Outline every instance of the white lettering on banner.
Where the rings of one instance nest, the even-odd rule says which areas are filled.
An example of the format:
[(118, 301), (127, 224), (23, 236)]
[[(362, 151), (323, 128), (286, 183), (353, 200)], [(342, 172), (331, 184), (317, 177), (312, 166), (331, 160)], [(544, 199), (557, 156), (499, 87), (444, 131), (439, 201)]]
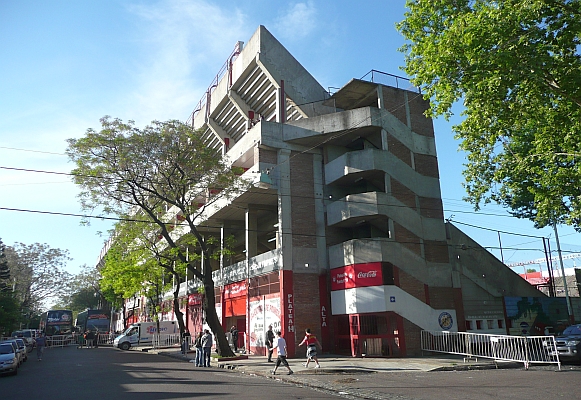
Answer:
[(293, 332), (295, 331), (294, 322), (294, 313), (293, 298), (293, 294), (288, 294), (287, 297), (287, 328), (288, 332)]
[(345, 273), (338, 273), (334, 276), (333, 277), (333, 281), (339, 284), (342, 284), (347, 282), (351, 279), (352, 281), (353, 277), (351, 273), (343, 272)]
[(242, 282), (238, 284), (234, 284), (225, 290), (225, 294), (229, 294), (231, 296), (242, 293), (242, 292), (246, 291), (246, 282)]
[(321, 311), (322, 324), (321, 325), (322, 327), (326, 327), (327, 326), (326, 319), (326, 307), (324, 306), (322, 306)]
[(359, 279), (364, 278), (373, 278), (377, 277), (377, 271), (375, 270), (371, 270), (373, 271), (363, 272), (359, 272), (357, 276)]

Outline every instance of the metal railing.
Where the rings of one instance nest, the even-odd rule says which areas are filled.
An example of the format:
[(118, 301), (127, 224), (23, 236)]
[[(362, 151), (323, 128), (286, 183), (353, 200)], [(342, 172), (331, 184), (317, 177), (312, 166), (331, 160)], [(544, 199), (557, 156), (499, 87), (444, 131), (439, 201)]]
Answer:
[(46, 337), (47, 347), (61, 347), (77, 345), (78, 335), (72, 334), (66, 334), (64, 335), (54, 335)]
[(469, 358), (487, 358), (496, 361), (505, 361), (522, 362), (527, 370), (532, 363), (543, 364), (557, 364), (560, 371), (560, 364), (554, 336), (516, 336), (481, 334), (461, 332), (431, 331), (421, 331), (421, 347), (423, 351), (462, 355)]
[(181, 343), (180, 334), (176, 333), (177, 334), (168, 334), (154, 335), (152, 339), (152, 345), (154, 349), (157, 349), (167, 347), (179, 346)]
[(377, 83), (418, 93), (422, 93), (420, 89), (411, 83), (410, 79), (392, 74), (376, 70), (371, 70), (360, 79), (362, 80), (366, 80), (373, 83)]

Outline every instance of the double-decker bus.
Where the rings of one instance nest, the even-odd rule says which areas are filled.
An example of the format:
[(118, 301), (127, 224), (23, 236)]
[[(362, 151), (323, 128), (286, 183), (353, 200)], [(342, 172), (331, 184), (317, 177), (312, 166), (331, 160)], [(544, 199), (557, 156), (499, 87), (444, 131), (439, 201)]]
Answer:
[(73, 313), (69, 310), (51, 310), (44, 312), (41, 316), (39, 327), (41, 331), (44, 331), (47, 336), (64, 335), (71, 335), (73, 331)]
[(109, 333), (110, 327), (110, 319), (107, 313), (102, 310), (92, 310), (88, 309), (78, 314), (75, 325), (77, 332), (81, 333), (89, 331), (103, 333)]

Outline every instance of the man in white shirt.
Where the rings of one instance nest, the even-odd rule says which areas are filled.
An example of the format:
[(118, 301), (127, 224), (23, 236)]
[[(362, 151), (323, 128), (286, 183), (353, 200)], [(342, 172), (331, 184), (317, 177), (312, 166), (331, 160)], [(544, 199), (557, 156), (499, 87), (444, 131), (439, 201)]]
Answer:
[(285, 339), (281, 335), (281, 331), (276, 332), (276, 337), (274, 341), (274, 347), (277, 351), (277, 359), (274, 370), (271, 371), (272, 374), (275, 375), (277, 370), (281, 363), (288, 369), (288, 375), (294, 374), (290, 367), (286, 359), (287, 353), (287, 345)]

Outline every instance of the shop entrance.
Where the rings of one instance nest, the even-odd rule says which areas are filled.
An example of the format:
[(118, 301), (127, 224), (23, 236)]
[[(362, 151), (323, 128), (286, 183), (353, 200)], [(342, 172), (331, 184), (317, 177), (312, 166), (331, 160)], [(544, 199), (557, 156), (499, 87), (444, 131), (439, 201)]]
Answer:
[(231, 327), (236, 326), (238, 333), (238, 339), (235, 347), (238, 349), (245, 349), (246, 325), (247, 299), (247, 283), (243, 281), (224, 286), (223, 294), (224, 319), (223, 328), (227, 333), (231, 346), (234, 347), (230, 333)]
[(338, 353), (347, 354), (350, 352), (353, 357), (405, 357), (405, 347), (403, 337), (403, 318), (395, 313), (391, 312), (384, 313), (362, 314), (356, 314), (346, 315), (338, 317)]

